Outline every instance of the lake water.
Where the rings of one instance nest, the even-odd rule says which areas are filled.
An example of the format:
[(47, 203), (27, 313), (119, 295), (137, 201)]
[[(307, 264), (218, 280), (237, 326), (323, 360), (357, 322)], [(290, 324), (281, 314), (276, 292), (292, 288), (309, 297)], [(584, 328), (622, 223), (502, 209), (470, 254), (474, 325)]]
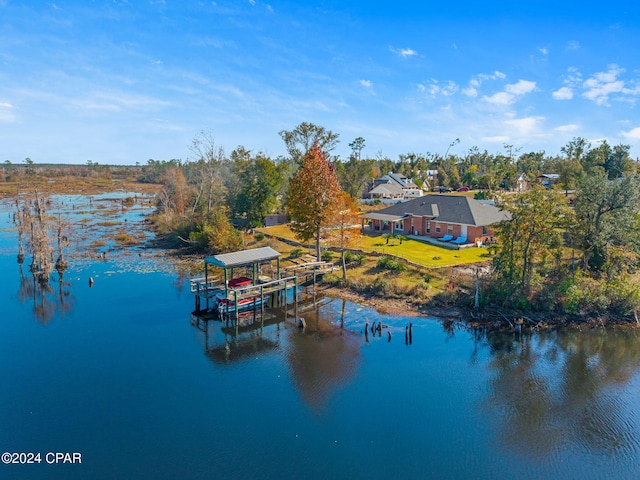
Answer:
[[(126, 254), (114, 254), (108, 241), (106, 260), (90, 252), (86, 238), (74, 246), (86, 252), (72, 261), (62, 280), (54, 272), (49, 290), (35, 289), (25, 261), (22, 272), (16, 260), (17, 240), (11, 226), (9, 201), (0, 203), (0, 282), (3, 297), (0, 318), (0, 452), (40, 452), (41, 464), (0, 465), (0, 479), (414, 478), (478, 479), (636, 479), (640, 477), (640, 334), (635, 331), (550, 332), (523, 336), (474, 332), (427, 317), (386, 316), (352, 303), (325, 298), (299, 309), (308, 326), (301, 331), (291, 315), (271, 312), (257, 328), (229, 326), (219, 321), (199, 322), (189, 314), (195, 305), (186, 283), (157, 252), (131, 247)], [(82, 464), (48, 464), (47, 453), (81, 453)], [(124, 215), (133, 226), (146, 211), (136, 207), (109, 214)], [(387, 324), (381, 336), (362, 333), (366, 322)], [(412, 343), (404, 333), (412, 321)], [(98, 213), (89, 211), (90, 224)]]

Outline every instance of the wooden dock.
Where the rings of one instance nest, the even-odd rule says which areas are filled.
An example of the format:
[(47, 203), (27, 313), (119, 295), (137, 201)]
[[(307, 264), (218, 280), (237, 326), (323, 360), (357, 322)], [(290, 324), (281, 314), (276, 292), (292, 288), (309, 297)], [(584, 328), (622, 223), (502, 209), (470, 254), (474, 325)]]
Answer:
[[(195, 297), (195, 314), (217, 310), (218, 315), (238, 317), (240, 312), (250, 310), (264, 312), (267, 307), (287, 306), (290, 296), (292, 302), (296, 305), (298, 288), (315, 283), (325, 274), (334, 271), (334, 265), (327, 262), (317, 261), (313, 258), (290, 259), (293, 265), (280, 268), (280, 254), (268, 247), (256, 249), (219, 255), (205, 259), (205, 276), (190, 280), (190, 289)], [(229, 286), (230, 278), (239, 268), (250, 274), (251, 281), (249, 285), (232, 288)], [(223, 276), (212, 277), (208, 275), (208, 264), (223, 268)], [(277, 266), (274, 270), (272, 263), (275, 259)], [(244, 300), (245, 305), (241, 306)]]

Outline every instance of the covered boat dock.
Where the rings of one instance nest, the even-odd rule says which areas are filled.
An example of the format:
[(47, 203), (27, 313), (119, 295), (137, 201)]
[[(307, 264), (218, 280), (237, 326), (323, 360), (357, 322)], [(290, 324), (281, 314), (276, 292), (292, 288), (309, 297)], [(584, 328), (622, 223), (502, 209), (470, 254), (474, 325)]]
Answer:
[[(315, 284), (317, 277), (333, 270), (333, 265), (326, 262), (306, 262), (293, 267), (281, 268), (281, 254), (269, 246), (210, 256), (204, 259), (204, 277), (191, 280), (191, 291), (195, 296), (195, 314), (201, 312), (203, 300), (205, 305), (205, 310), (217, 309), (220, 314), (233, 314), (237, 317), (240, 310), (247, 307), (264, 311), (266, 301), (270, 299), (274, 305), (286, 304), (286, 295), (289, 288), (294, 290), (293, 301), (297, 301), (296, 291), (298, 286), (310, 280)], [(222, 275), (212, 275), (212, 268), (222, 269)], [(235, 276), (238, 272), (242, 273), (239, 279)], [(222, 303), (222, 308), (219, 307), (218, 302)]]

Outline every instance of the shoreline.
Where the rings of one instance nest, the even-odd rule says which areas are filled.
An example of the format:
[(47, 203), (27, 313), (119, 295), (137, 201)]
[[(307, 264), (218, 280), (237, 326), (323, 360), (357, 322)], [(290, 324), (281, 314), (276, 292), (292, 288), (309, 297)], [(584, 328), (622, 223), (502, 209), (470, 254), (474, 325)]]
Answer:
[(394, 298), (390, 299), (372, 295), (366, 295), (354, 292), (347, 288), (329, 286), (318, 289), (320, 293), (332, 298), (338, 298), (357, 303), (363, 306), (370, 307), (383, 314), (408, 316), (417, 318), (429, 316), (445, 322), (459, 322), (471, 328), (485, 328), (498, 331), (515, 331), (518, 325), (521, 329), (533, 331), (556, 330), (568, 329), (577, 330), (599, 328), (627, 328), (640, 330), (640, 324), (631, 318), (608, 314), (595, 317), (562, 315), (555, 313), (543, 313), (539, 312), (527, 313), (503, 310), (488, 311), (483, 309), (476, 310), (472, 308), (460, 306), (439, 306), (426, 303), (417, 303), (409, 299)]

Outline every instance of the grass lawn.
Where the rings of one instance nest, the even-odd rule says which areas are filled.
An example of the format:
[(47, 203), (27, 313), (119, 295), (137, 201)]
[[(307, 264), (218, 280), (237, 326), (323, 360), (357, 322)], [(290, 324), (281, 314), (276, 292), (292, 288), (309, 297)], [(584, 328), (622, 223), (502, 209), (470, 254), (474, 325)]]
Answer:
[[(375, 237), (363, 235), (357, 243), (351, 246), (351, 248), (369, 252), (374, 252), (393, 255), (403, 258), (415, 263), (429, 267), (448, 266), (488, 261), (490, 258), (485, 248), (469, 248), (461, 250), (451, 250), (413, 240), (406, 240), (401, 243), (397, 240), (390, 239), (387, 245), (386, 239), (380, 236)], [(277, 226), (262, 228), (257, 230), (268, 234), (292, 240), (296, 240), (294, 235), (286, 224)]]

